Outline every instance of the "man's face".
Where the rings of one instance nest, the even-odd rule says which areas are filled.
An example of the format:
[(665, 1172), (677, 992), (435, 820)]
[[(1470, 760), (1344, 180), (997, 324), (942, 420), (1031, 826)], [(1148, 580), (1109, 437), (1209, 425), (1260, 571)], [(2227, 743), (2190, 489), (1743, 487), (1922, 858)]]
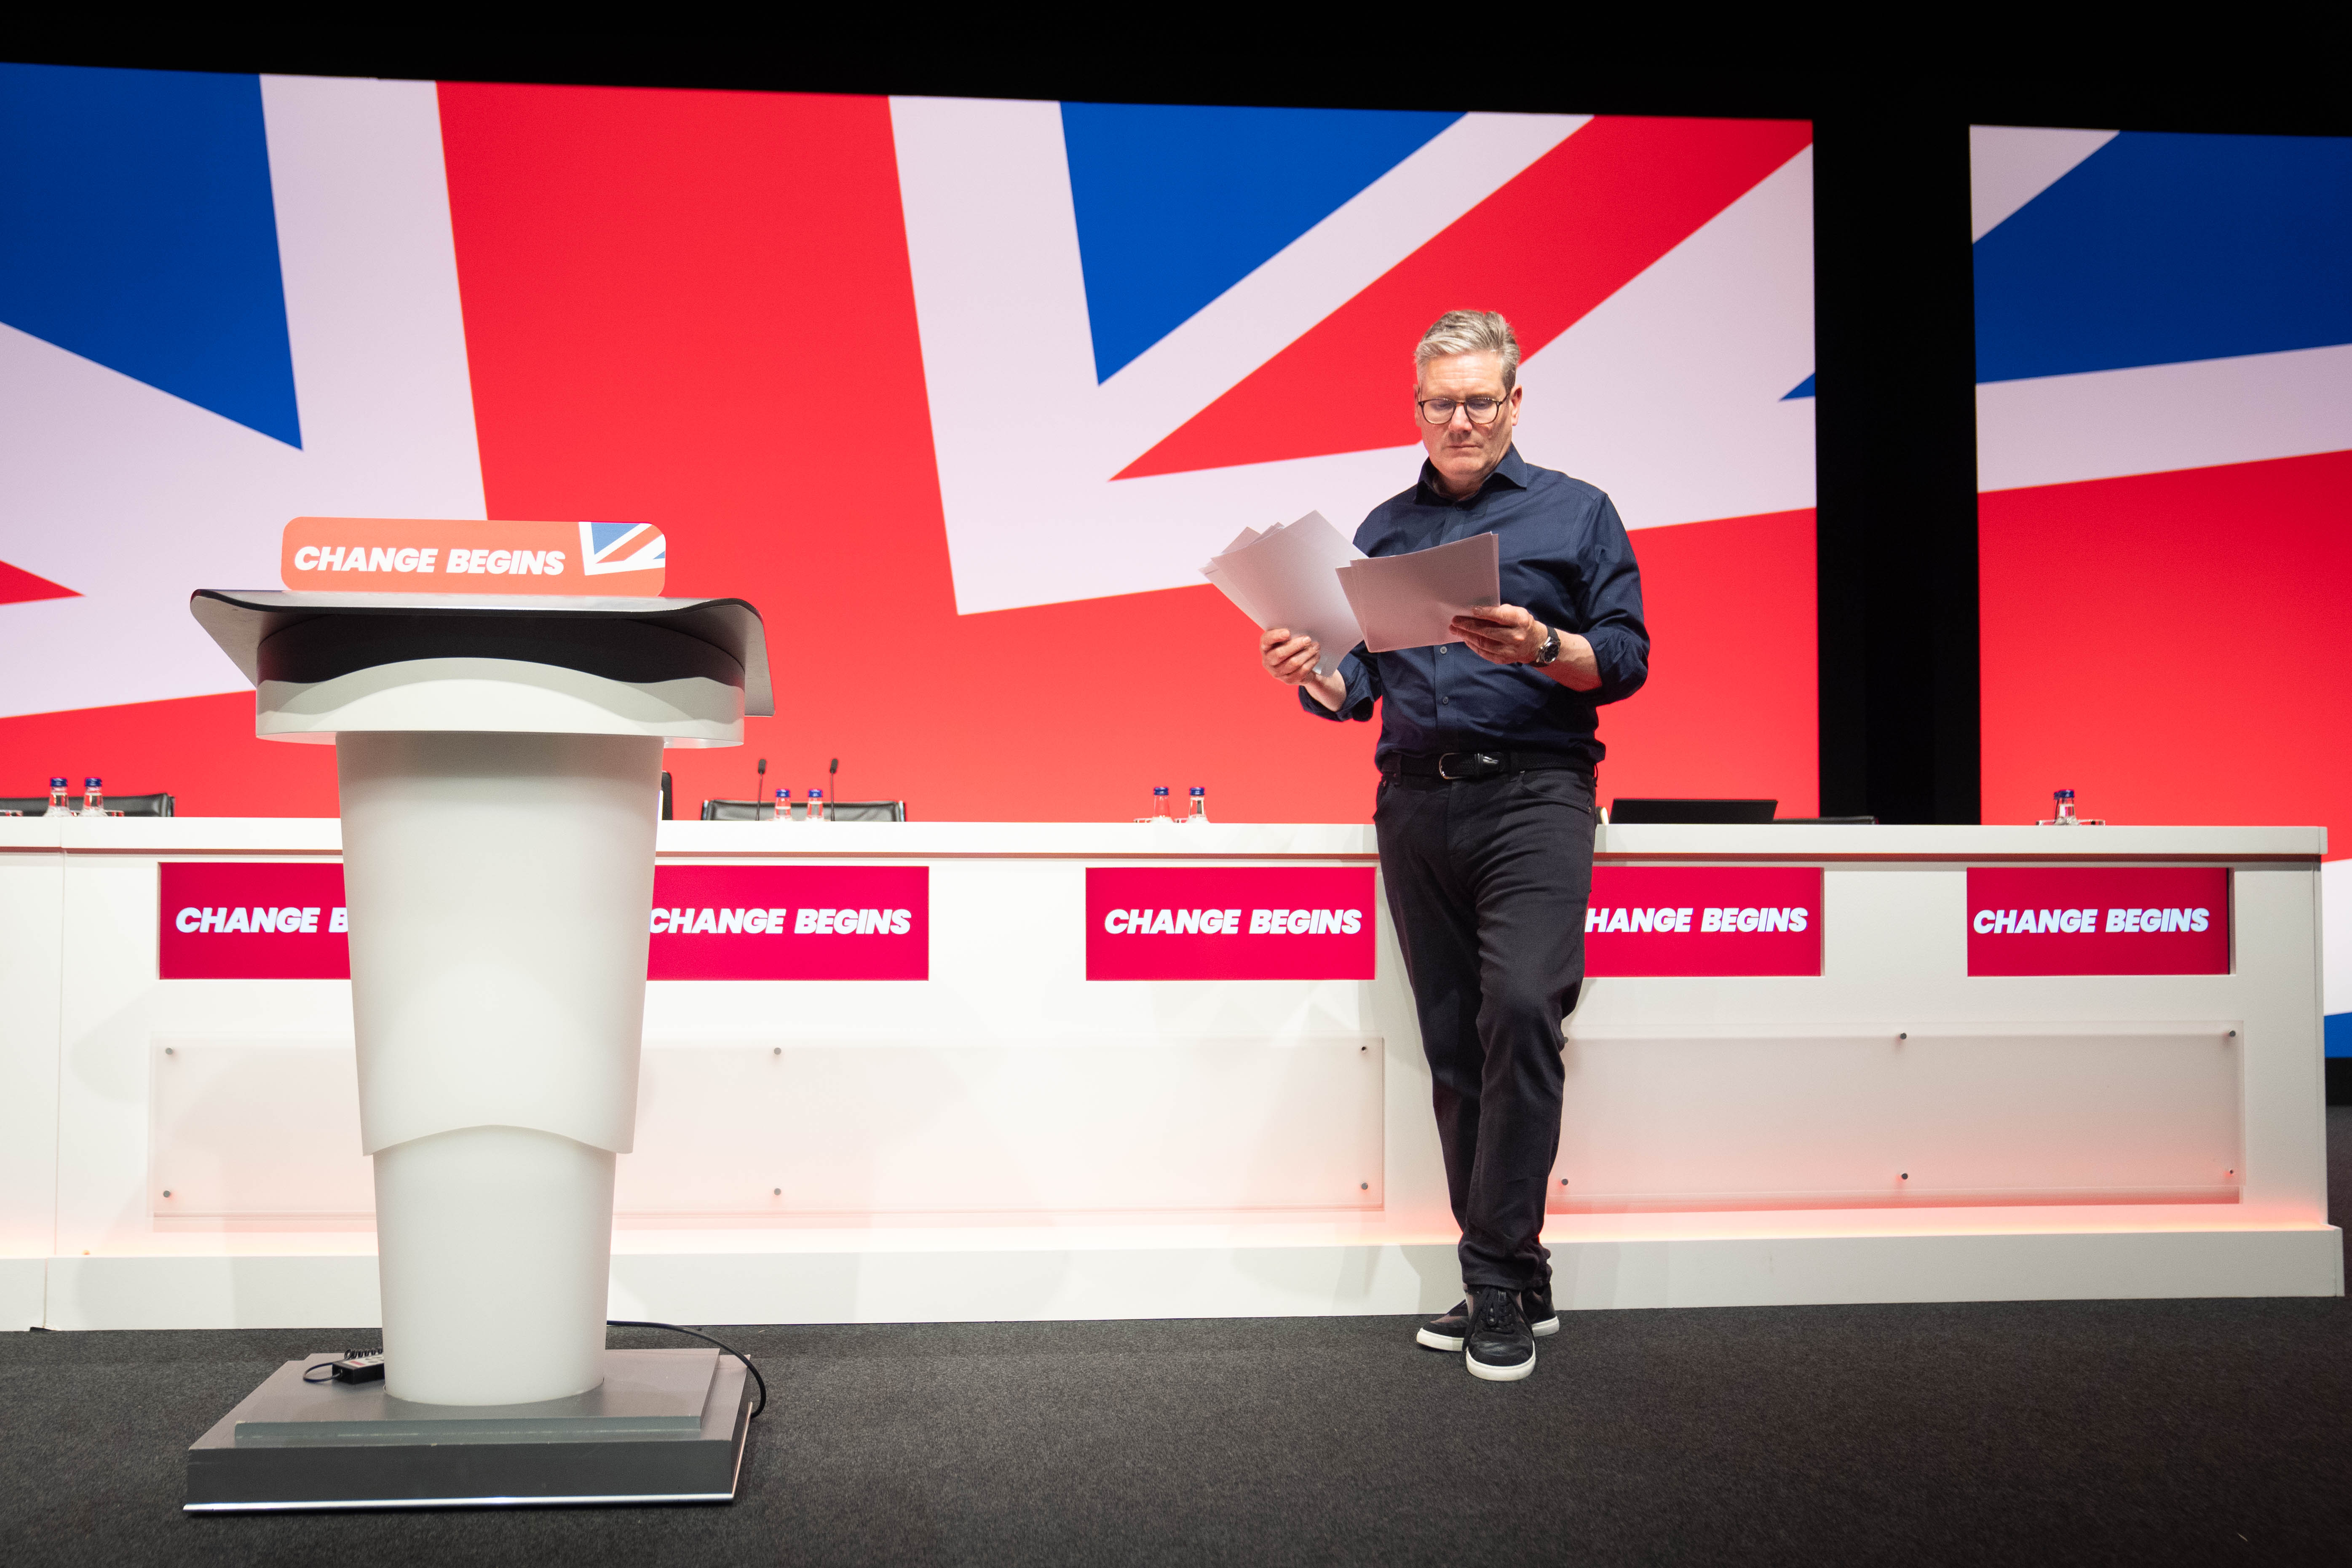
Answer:
[[(1466, 495), (1491, 471), (1509, 447), (1524, 388), (1515, 387), (1506, 394), (1502, 379), (1502, 356), (1499, 353), (1484, 352), (1435, 358), (1423, 366), (1415, 392), (1417, 416), (1424, 416), (1427, 399), (1450, 398), (1457, 405), (1445, 424), (1433, 426), (1422, 416), (1419, 429), (1433, 465), (1453, 492)], [(1490, 422), (1481, 426), (1471, 418), (1470, 401), (1483, 396), (1500, 403)]]

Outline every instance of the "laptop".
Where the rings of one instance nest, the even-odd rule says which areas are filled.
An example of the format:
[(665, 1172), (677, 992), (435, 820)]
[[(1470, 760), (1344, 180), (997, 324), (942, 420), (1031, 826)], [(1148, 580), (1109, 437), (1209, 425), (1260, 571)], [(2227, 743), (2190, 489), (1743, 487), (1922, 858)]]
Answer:
[(1620, 797), (1612, 802), (1609, 816), (1611, 824), (1760, 824), (1772, 822), (1778, 803), (1776, 799)]

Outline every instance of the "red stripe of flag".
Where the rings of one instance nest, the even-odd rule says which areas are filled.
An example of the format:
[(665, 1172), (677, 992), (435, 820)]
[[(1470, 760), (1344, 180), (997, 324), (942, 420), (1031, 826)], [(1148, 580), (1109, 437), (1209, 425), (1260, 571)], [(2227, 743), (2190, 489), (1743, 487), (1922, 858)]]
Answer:
[(1452, 309), (1496, 309), (1510, 319), (1525, 355), (1538, 351), (1811, 143), (1810, 122), (1602, 117), (1591, 121), (1123, 469), (1119, 479), (1396, 447), (1411, 437), (1404, 409), (1410, 346), (1436, 317)]
[(82, 596), (78, 592), (0, 561), (0, 604), (11, 604), (64, 597)]

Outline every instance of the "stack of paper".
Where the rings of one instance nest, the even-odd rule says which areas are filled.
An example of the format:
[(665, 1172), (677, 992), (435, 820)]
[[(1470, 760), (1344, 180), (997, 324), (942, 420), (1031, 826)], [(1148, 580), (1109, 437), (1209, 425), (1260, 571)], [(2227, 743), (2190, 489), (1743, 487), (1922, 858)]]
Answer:
[(1262, 532), (1248, 528), (1201, 571), (1263, 630), (1282, 627), (1315, 637), (1322, 647), (1317, 670), (1326, 673), (1359, 641), (1374, 653), (1465, 640), (1450, 626), (1451, 619), (1499, 603), (1498, 540), (1490, 532), (1403, 555), (1368, 559), (1317, 512)]
[(1276, 525), (1262, 533), (1246, 528), (1223, 553), (1212, 558), (1202, 573), (1263, 629), (1284, 628), (1316, 638), (1321, 647), (1317, 671), (1327, 674), (1361, 638), (1347, 595), (1342, 589), (1337, 571), (1364, 557), (1318, 512), (1312, 512), (1292, 523)]
[(1358, 559), (1339, 574), (1369, 651), (1377, 652), (1465, 641), (1449, 624), (1454, 616), (1470, 615), (1500, 603), (1498, 536), (1488, 531), (1423, 551), (1389, 557)]

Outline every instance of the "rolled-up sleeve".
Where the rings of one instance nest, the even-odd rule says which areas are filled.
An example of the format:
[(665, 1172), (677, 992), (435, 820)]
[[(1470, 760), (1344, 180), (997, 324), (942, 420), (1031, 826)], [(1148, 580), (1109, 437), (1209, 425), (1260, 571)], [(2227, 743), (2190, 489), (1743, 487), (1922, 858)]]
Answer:
[(1375, 702), (1382, 691), (1376, 663), (1360, 643), (1339, 661), (1335, 670), (1346, 683), (1346, 694), (1338, 710), (1326, 710), (1303, 684), (1297, 689), (1298, 700), (1304, 710), (1316, 717), (1333, 721), (1367, 721), (1372, 717)]
[(1582, 634), (1591, 645), (1601, 684), (1584, 696), (1596, 706), (1620, 700), (1640, 690), (1648, 676), (1650, 639), (1644, 621), (1639, 570), (1627, 532), (1612, 502), (1604, 500), (1594, 523), (1591, 542), (1573, 588), (1574, 609), (1582, 625)]

